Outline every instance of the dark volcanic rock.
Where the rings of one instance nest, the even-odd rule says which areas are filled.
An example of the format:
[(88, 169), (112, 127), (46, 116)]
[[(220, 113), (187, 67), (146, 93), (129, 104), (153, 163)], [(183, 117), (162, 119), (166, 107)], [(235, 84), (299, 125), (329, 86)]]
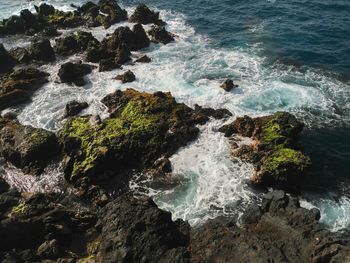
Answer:
[(16, 121), (0, 119), (0, 154), (8, 161), (19, 168), (22, 168), (25, 173), (37, 174), (41, 173), (46, 165), (58, 152), (58, 143), (55, 134), (42, 129), (37, 129), (30, 126), (22, 126)]
[(155, 12), (150, 10), (146, 5), (142, 4), (141, 4), (137, 6), (134, 13), (130, 16), (129, 21), (133, 23), (148, 24), (152, 23), (157, 24), (159, 21), (159, 12)]
[(222, 127), (219, 131), (223, 132), (228, 137), (234, 134), (250, 137), (255, 141), (252, 146), (234, 151), (234, 155), (255, 163), (257, 168), (251, 179), (255, 185), (264, 186), (271, 186), (284, 189), (293, 192), (298, 192), (301, 183), (303, 179), (304, 173), (311, 163), (310, 158), (306, 156), (296, 148), (296, 141), (299, 134), (303, 128), (303, 124), (298, 121), (293, 115), (283, 112), (278, 112), (271, 116), (262, 117), (253, 119), (248, 116), (238, 118), (231, 124)]
[(89, 106), (88, 103), (84, 102), (79, 102), (74, 100), (68, 103), (65, 108), (65, 118), (68, 117), (74, 116), (78, 114), (83, 110), (87, 108)]
[(9, 186), (0, 176), (0, 194), (1, 194), (8, 191), (9, 190)]
[(14, 60), (7, 51), (4, 47), (3, 44), (0, 44), (0, 74), (8, 72), (12, 70), (14, 65), (15, 65), (15, 61)]
[(150, 58), (146, 55), (144, 55), (139, 58), (135, 60), (135, 62), (140, 63), (149, 63), (151, 62), (151, 58)]
[(171, 213), (158, 209), (154, 202), (148, 199), (135, 199), (123, 197), (112, 202), (106, 206), (104, 215), (99, 223), (102, 227), (101, 234), (102, 238), (99, 250), (99, 262), (174, 262), (189, 262), (189, 254), (186, 248), (189, 240), (189, 225), (180, 220), (175, 222), (171, 221)]
[(4, 77), (3, 81), (0, 85), (0, 110), (26, 102), (30, 99), (32, 92), (39, 88), (43, 84), (47, 82), (47, 77), (49, 74), (45, 73), (33, 68), (26, 68), (17, 70), (10, 74)]
[(62, 64), (60, 69), (58, 73), (58, 75), (63, 83), (73, 83), (78, 86), (84, 86), (85, 84), (84, 76), (91, 73), (92, 71), (92, 66), (91, 66), (87, 64), (82, 64), (80, 63), (76, 64), (71, 62), (67, 62), (67, 63)]
[(100, 0), (98, 3), (101, 12), (108, 15), (103, 25), (107, 28), (111, 25), (122, 21), (127, 20), (127, 11), (123, 9), (120, 8), (120, 7), (115, 0)]
[(286, 196), (283, 192), (279, 193), (270, 193), (265, 204), (265, 210), (253, 205), (245, 214), (245, 223), (242, 228), (237, 227), (236, 225), (226, 221), (222, 218), (211, 220), (200, 227), (192, 230), (190, 250), (191, 252), (191, 262), (220, 262), (245, 263), (255, 262), (259, 263), (274, 262), (346, 262), (349, 257), (349, 238), (346, 234), (342, 235), (335, 233), (331, 233), (323, 228), (318, 222), (319, 217), (315, 211), (305, 209), (300, 207), (298, 201), (294, 198)]
[(233, 89), (238, 87), (238, 85), (235, 85), (231, 79), (228, 79), (224, 81), (220, 87), (224, 89), (224, 90), (228, 92), (232, 90)]
[(116, 80), (120, 80), (123, 83), (127, 83), (135, 81), (136, 78), (133, 72), (129, 70), (128, 71), (122, 74), (115, 77)]
[(110, 58), (108, 59), (101, 59), (99, 63), (99, 71), (101, 72), (106, 71), (110, 71), (121, 67), (121, 65), (116, 63), (114, 58)]
[(87, 50), (90, 48), (99, 47), (100, 44), (98, 40), (90, 33), (82, 31), (78, 31), (78, 32), (62, 38), (56, 39), (56, 43), (55, 48), (56, 53), (60, 55), (66, 56), (70, 55)]
[(28, 50), (29, 55), (32, 59), (36, 61), (49, 62), (55, 61), (55, 54), (53, 48), (52, 48), (49, 40), (48, 39), (45, 39), (41, 40), (37, 40), (32, 43)]
[(162, 26), (152, 26), (152, 27), (148, 32), (148, 34), (152, 37), (152, 41), (159, 43), (166, 44), (170, 43), (170, 42), (174, 41), (174, 35), (170, 33)]
[(177, 103), (169, 93), (158, 92), (154, 94), (141, 93), (129, 88), (123, 92), (118, 91), (105, 97), (102, 101), (108, 108), (111, 114), (110, 118), (97, 122), (92, 120), (89, 116), (74, 118), (68, 121), (59, 133), (60, 140), (66, 153), (65, 163), (66, 169), (66, 178), (71, 181), (76, 181), (81, 178), (93, 181), (100, 181), (107, 177), (113, 177), (119, 185), (129, 178), (122, 173), (130, 168), (138, 169), (145, 166), (151, 166), (160, 156), (168, 156), (179, 148), (195, 138), (199, 131), (196, 126), (199, 122), (194, 111), (185, 105)]

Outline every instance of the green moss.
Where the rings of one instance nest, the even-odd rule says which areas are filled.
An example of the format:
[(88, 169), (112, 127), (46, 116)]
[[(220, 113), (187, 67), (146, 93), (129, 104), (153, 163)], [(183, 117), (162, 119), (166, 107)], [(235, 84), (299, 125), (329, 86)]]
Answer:
[[(271, 174), (276, 174), (286, 171), (284, 170), (291, 167), (295, 167), (298, 170), (305, 168), (309, 163), (309, 158), (305, 156), (302, 152), (298, 151), (288, 148), (280, 148), (268, 157), (264, 163), (264, 171)], [(293, 171), (291, 172), (295, 172), (297, 171)]]
[(14, 206), (8, 216), (11, 217), (17, 214), (20, 214), (26, 212), (30, 207), (24, 200), (20, 200), (16, 206)]
[(263, 137), (262, 139), (263, 143), (270, 143), (284, 137), (279, 133), (281, 132), (281, 128), (279, 124), (274, 122), (274, 120), (270, 121), (263, 127)]

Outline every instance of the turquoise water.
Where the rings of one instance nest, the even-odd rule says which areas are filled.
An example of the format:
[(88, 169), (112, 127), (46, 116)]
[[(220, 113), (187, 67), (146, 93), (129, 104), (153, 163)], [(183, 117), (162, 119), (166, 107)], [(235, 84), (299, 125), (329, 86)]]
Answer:
[[(338, 0), (334, 1), (318, 0), (264, 1), (260, 0), (236, 1), (169, 1), (151, 0), (146, 3), (159, 10), (170, 31), (176, 34), (176, 42), (166, 46), (153, 45), (145, 51), (153, 60), (149, 65), (124, 66), (136, 72), (137, 81), (130, 86), (140, 90), (151, 91), (161, 90), (170, 91), (179, 100), (192, 106), (196, 103), (216, 108), (224, 107), (230, 110), (237, 116), (244, 114), (259, 116), (281, 110), (291, 111), (306, 123), (307, 129), (301, 139), (301, 146), (313, 157), (314, 165), (305, 183), (304, 199), (321, 209), (323, 221), (335, 230), (350, 226), (350, 201), (349, 191), (350, 169), (347, 163), (350, 152), (350, 142), (347, 135), (350, 129), (350, 17), (350, 2)], [(259, 194), (252, 192), (246, 183), (253, 167), (230, 158), (227, 140), (214, 131), (223, 124), (214, 122), (202, 128), (202, 134), (198, 141), (181, 150), (172, 159), (175, 173), (185, 178), (183, 185), (166, 192), (160, 192), (154, 189), (143, 189), (155, 198), (160, 206), (173, 212), (174, 216), (186, 219), (194, 224), (223, 213), (238, 214), (250, 203), (259, 199)], [(61, 124), (61, 118), (65, 104), (72, 98), (86, 100), (92, 105), (85, 113), (101, 113), (104, 109), (99, 100), (106, 94), (118, 88), (123, 89), (128, 87), (110, 80), (117, 72), (95, 73), (90, 78), (88, 87), (74, 89), (64, 84), (49, 83), (34, 95), (33, 102), (25, 107), (19, 117), (21, 122), (57, 131)], [(41, 1), (2, 1), (0, 3), (0, 17), (6, 17), (19, 12), (20, 8), (32, 8)], [(218, 88), (222, 80), (230, 77), (240, 86), (237, 90), (227, 93)], [(0, 39), (8, 48), (18, 45), (25, 45), (27, 40), (12, 38)], [(72, 1), (44, 1), (69, 11)], [(139, 1), (124, 0), (119, 2), (130, 12)], [(52, 73), (53, 82), (60, 64), (42, 67)], [(90, 29), (96, 37), (102, 38), (106, 32), (100, 28)], [(73, 1), (77, 4), (85, 1)]]

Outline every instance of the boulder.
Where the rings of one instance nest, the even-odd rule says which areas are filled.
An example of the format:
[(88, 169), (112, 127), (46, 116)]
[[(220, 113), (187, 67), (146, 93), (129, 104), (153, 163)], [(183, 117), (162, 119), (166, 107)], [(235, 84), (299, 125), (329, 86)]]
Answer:
[(108, 15), (108, 20), (110, 25), (123, 21), (127, 20), (127, 11), (121, 8), (120, 7), (115, 0), (100, 0), (98, 3), (98, 5), (100, 9), (101, 12)]
[(99, 63), (99, 71), (101, 72), (106, 71), (110, 71), (121, 67), (121, 65), (116, 63), (114, 58), (110, 58), (108, 59), (101, 59)]
[(0, 44), (0, 74), (8, 72), (12, 70), (14, 65), (15, 65), (15, 61), (7, 51), (3, 45), (4, 44)]
[(0, 85), (0, 111), (8, 107), (15, 106), (21, 103), (27, 102), (30, 98), (32, 93), (41, 86), (48, 81), (47, 78), (50, 75), (46, 73), (33, 68), (25, 68), (14, 71), (13, 73), (9, 74), (3, 78), (3, 81)]
[(128, 71), (120, 75), (118, 75), (113, 79), (119, 80), (123, 83), (127, 83), (132, 82), (136, 80), (136, 78), (133, 72), (129, 70)]
[(151, 36), (152, 40), (153, 41), (157, 43), (167, 44), (173, 41), (174, 41), (174, 35), (170, 33), (162, 26), (152, 26), (152, 27), (148, 32), (149, 35)]
[(0, 176), (0, 194), (1, 194), (8, 191), (9, 190), (9, 186), (6, 181), (2, 178)]
[(32, 60), (42, 62), (52, 62), (56, 59), (54, 51), (48, 39), (44, 39), (40, 40), (40, 39), (34, 41), (29, 48), (28, 51), (29, 56)]
[(87, 64), (77, 63), (68, 62), (63, 64), (62, 64), (60, 69), (58, 73), (58, 75), (62, 83), (68, 83), (72, 84), (72, 83), (78, 86), (84, 86), (85, 84), (84, 76), (91, 73), (92, 71), (92, 66), (91, 66)]
[(155, 12), (150, 10), (145, 4), (142, 4), (138, 5), (133, 14), (130, 16), (129, 21), (130, 22), (135, 23), (146, 24), (150, 24), (152, 23), (157, 24), (159, 21), (159, 12)]
[(49, 5), (45, 3), (41, 4), (38, 8), (38, 6), (35, 6), (36, 11), (39, 17), (46, 17), (50, 15), (54, 15), (56, 11), (54, 7), (51, 5)]
[(54, 133), (41, 129), (37, 129), (30, 126), (24, 126), (20, 124), (15, 120), (14, 121), (5, 119), (1, 119), (0, 124), (0, 154), (8, 161), (17, 167), (22, 169), (25, 173), (36, 174), (40, 174), (48, 163), (58, 152), (58, 142)]
[(84, 102), (79, 102), (74, 100), (68, 103), (65, 108), (65, 118), (68, 117), (74, 116), (78, 114), (83, 110), (87, 108), (89, 106), (88, 103)]
[(69, 36), (61, 38), (55, 39), (56, 43), (54, 48), (56, 53), (63, 56), (67, 56), (72, 55), (76, 53), (80, 52), (81, 49), (74, 35), (69, 35)]
[(228, 92), (232, 90), (233, 89), (238, 87), (238, 85), (235, 85), (231, 79), (228, 79), (226, 80), (222, 83), (220, 87), (226, 91)]

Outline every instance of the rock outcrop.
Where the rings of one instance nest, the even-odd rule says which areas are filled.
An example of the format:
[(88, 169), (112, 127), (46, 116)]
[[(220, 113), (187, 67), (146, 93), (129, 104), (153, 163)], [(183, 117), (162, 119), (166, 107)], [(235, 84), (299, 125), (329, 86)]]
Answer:
[(251, 118), (248, 116), (238, 118), (232, 123), (221, 128), (220, 131), (225, 133), (225, 136), (229, 137), (236, 134), (246, 137), (251, 137), (254, 141), (253, 145), (241, 147), (233, 152), (235, 156), (239, 157), (247, 161), (252, 162), (256, 165), (256, 173), (251, 177), (252, 181), (255, 185), (281, 188), (289, 191), (296, 192), (298, 191), (306, 170), (311, 164), (310, 158), (306, 156), (296, 148), (296, 142), (299, 134), (303, 128), (303, 124), (298, 121), (293, 115), (283, 112), (279, 112), (271, 116), (256, 118)]
[(130, 16), (129, 21), (133, 23), (148, 24), (155, 23), (153, 24), (158, 24), (162, 22), (159, 18), (159, 12), (155, 12), (149, 9), (146, 5), (142, 4), (141, 4), (139, 5), (138, 5), (133, 14)]
[(148, 32), (148, 34), (152, 37), (152, 41), (156, 42), (157, 43), (161, 43), (165, 45), (173, 41), (174, 41), (174, 35), (170, 33), (162, 26), (152, 26), (152, 27)]
[(83, 110), (89, 107), (88, 103), (84, 102), (79, 102), (75, 100), (68, 103), (65, 108), (65, 114), (64, 116), (65, 118), (74, 116), (78, 114)]
[(84, 76), (91, 73), (93, 67), (87, 64), (77, 63), (68, 62), (63, 64), (62, 64), (60, 69), (58, 73), (58, 75), (62, 83), (65, 83), (74, 84), (77, 86), (84, 86), (85, 84)]
[(127, 83), (132, 82), (136, 80), (136, 78), (133, 72), (129, 70), (124, 73), (120, 75), (118, 75), (113, 79), (119, 80), (123, 83)]

